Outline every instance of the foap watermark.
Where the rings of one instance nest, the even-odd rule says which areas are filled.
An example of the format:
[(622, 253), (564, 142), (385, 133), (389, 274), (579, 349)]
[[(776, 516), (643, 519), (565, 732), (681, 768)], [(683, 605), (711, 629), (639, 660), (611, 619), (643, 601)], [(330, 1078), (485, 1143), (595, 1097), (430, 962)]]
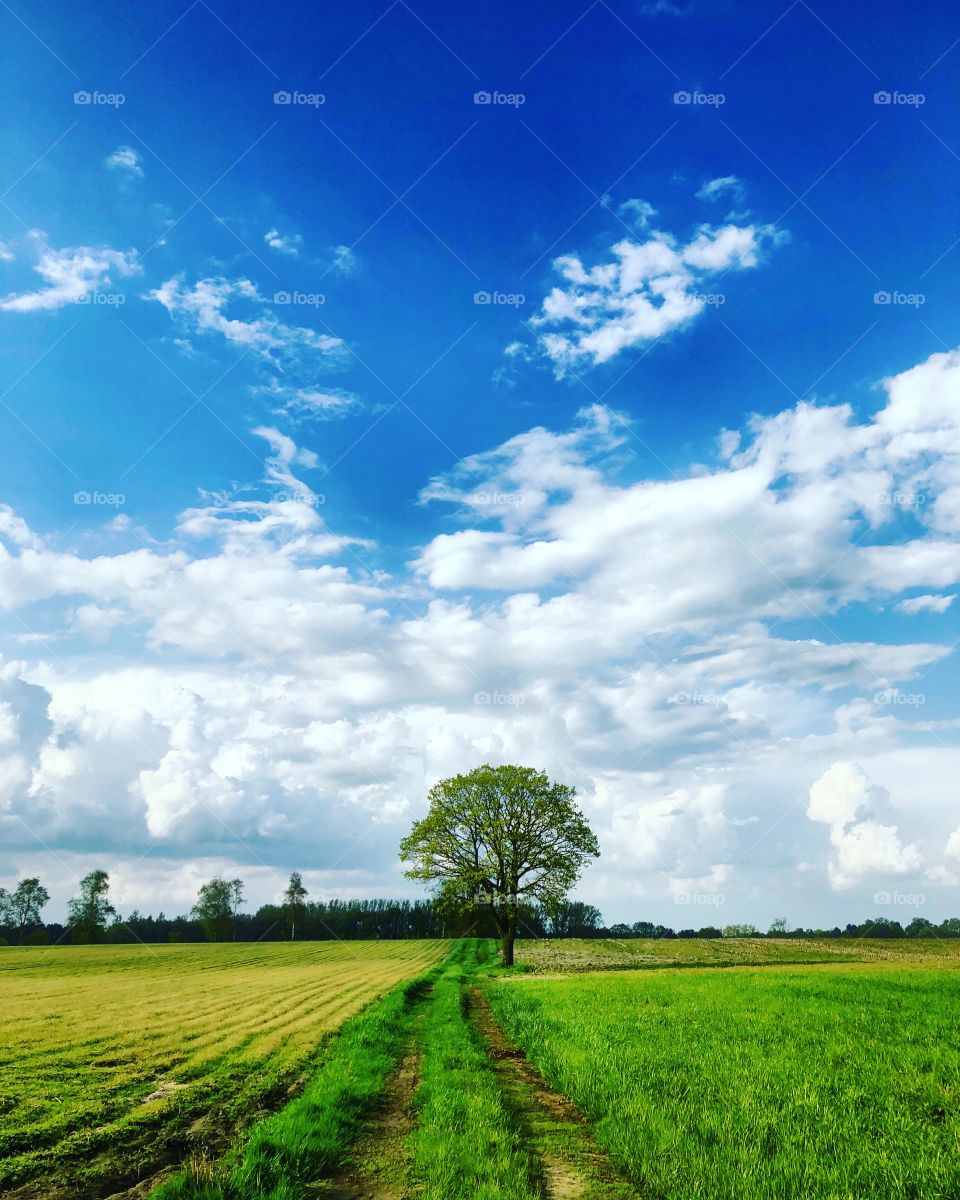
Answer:
[(691, 297), (696, 302), (704, 305), (718, 308), (724, 305), (726, 301), (725, 294), (719, 293), (696, 293)]
[(879, 891), (874, 893), (873, 900), (875, 904), (879, 905), (917, 907), (923, 906), (926, 901), (925, 895), (917, 893)]
[(516, 907), (518, 904), (518, 895), (500, 892), (488, 892), (478, 888), (473, 899), (477, 905), (486, 906), (491, 906), (495, 904), (499, 907)]
[(876, 305), (896, 307), (911, 307), (918, 308), (926, 304), (926, 296), (922, 293), (909, 293), (896, 290), (891, 291), (883, 290), (874, 293), (873, 302)]
[(673, 897), (675, 904), (690, 905), (719, 908), (725, 904), (726, 898), (724, 894), (715, 892), (688, 891), (675, 893)]
[(668, 703), (679, 705), (697, 705), (716, 706), (724, 703), (723, 697), (718, 694), (693, 691), (695, 692), (680, 692), (676, 693), (668, 699)]
[(298, 90), (279, 90), (274, 93), (273, 103), (278, 106), (305, 107), (319, 108), (325, 104), (326, 98), (324, 93), (303, 92)]
[(482, 90), (473, 93), (473, 104), (480, 106), (503, 106), (518, 109), (526, 103), (526, 97), (524, 93), (509, 93), (496, 90), (492, 91)]
[(920, 108), (926, 103), (926, 96), (922, 93), (902, 92), (898, 90), (881, 90), (874, 93), (872, 102), (877, 106), (894, 106)]
[(525, 493), (509, 492), (496, 492), (479, 491), (471, 494), (468, 498), (469, 503), (478, 506), (507, 507), (517, 507), (523, 505), (526, 501)]
[(474, 305), (517, 307), (524, 305), (526, 299), (525, 294), (508, 292), (482, 290), (474, 293), (473, 300)]
[(718, 108), (724, 105), (726, 101), (725, 93), (707, 93), (697, 90), (690, 91), (681, 90), (673, 93), (673, 103), (676, 105), (698, 107), (711, 107)]
[(877, 493), (876, 499), (878, 504), (904, 509), (921, 508), (928, 502), (925, 494), (902, 491), (898, 491)]
[(116, 293), (95, 291), (86, 293), (77, 299), (76, 303), (97, 307), (118, 307), (125, 304), (125, 295), (121, 293)]
[(525, 696), (521, 693), (493, 691), (481, 691), (474, 694), (473, 700), (475, 704), (489, 706), (521, 707), (525, 702)]
[(73, 94), (73, 103), (80, 106), (107, 107), (119, 108), (126, 103), (126, 97), (124, 93), (111, 93), (98, 91), (78, 90)]
[(898, 707), (911, 707), (918, 708), (923, 706), (926, 702), (926, 696), (922, 693), (902, 692), (897, 689), (886, 689), (874, 693), (873, 703), (877, 705), (886, 705)]
[(311, 307), (319, 307), (325, 304), (325, 294), (317, 292), (285, 291), (278, 291), (273, 294), (273, 303), (279, 305), (287, 305)]
[(92, 491), (83, 490), (73, 493), (73, 504), (81, 506), (99, 506), (119, 508), (126, 504), (126, 496), (122, 493), (109, 493), (96, 490)]
[(312, 507), (320, 507), (326, 503), (326, 496), (323, 494), (311, 493), (310, 495), (284, 492), (278, 492), (273, 495), (272, 500), (276, 503), (290, 503), (305, 504)]

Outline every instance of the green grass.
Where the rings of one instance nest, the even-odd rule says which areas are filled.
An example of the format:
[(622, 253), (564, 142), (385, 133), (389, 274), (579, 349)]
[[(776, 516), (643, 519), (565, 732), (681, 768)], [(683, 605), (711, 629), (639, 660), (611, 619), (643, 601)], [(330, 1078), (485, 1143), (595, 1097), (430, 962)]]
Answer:
[(555, 1087), (572, 1097), (593, 1124), (599, 1142), (640, 1186), (643, 1195), (662, 1200), (828, 1200), (945, 1200), (960, 1196), (960, 1046), (956, 1029), (960, 1006), (960, 974), (952, 971), (845, 966), (751, 970), (695, 970), (583, 975), (561, 980), (526, 976), (491, 986), (490, 997), (497, 1018)]
[(323, 1060), (329, 1035), (377, 996), (422, 973), (445, 952), (448, 942), (392, 942), (74, 947), (51, 949), (0, 950), (0, 979), (7, 1025), (0, 1049), (0, 1194), (17, 1185), (36, 1197), (58, 1192), (89, 1197), (106, 1195), (196, 1153), (218, 1154), (255, 1112), (279, 1106), (309, 1078)]
[(517, 963), (528, 970), (540, 973), (694, 966), (747, 966), (849, 962), (889, 962), (897, 964), (960, 967), (960, 939), (778, 939), (756, 938), (702, 939), (599, 939), (525, 940), (517, 943)]
[(423, 1028), (422, 1082), (415, 1098), (419, 1124), (412, 1137), (413, 1169), (421, 1200), (533, 1200), (537, 1194), (531, 1185), (534, 1163), (507, 1107), (488, 1055), (466, 1017), (464, 987), (495, 954), (493, 942), (468, 942), (466, 956), (456, 967), (443, 973), (436, 983), (434, 997)]

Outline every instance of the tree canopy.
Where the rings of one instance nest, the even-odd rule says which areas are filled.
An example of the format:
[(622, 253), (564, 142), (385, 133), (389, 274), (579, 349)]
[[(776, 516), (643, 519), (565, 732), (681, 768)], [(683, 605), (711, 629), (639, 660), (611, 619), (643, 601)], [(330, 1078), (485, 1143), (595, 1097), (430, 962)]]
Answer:
[(536, 900), (549, 912), (561, 912), (567, 894), (590, 859), (599, 855), (597, 840), (575, 802), (575, 788), (550, 781), (546, 774), (527, 767), (483, 765), (466, 774), (439, 781), (429, 792), (429, 810), (401, 843), (400, 858), (410, 864), (406, 875), (435, 885), (439, 901), (448, 911), (463, 912), (474, 906), (489, 906), (499, 932), (504, 965), (512, 965), (520, 904)]
[(83, 942), (94, 942), (99, 940), (106, 926), (107, 918), (115, 913), (115, 909), (108, 899), (109, 883), (109, 875), (105, 870), (97, 869), (87, 874), (80, 882), (80, 896), (70, 900), (68, 907), (68, 920), (72, 935), (75, 940)]

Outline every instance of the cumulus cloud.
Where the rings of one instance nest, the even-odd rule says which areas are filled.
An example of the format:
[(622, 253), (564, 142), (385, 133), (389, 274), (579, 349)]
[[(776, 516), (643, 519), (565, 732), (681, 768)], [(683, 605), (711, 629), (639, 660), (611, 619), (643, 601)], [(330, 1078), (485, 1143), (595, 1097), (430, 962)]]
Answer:
[(331, 266), (331, 270), (341, 275), (348, 276), (354, 273), (359, 265), (358, 257), (350, 246), (340, 245), (334, 248)]
[(295, 233), (282, 235), (276, 228), (272, 228), (264, 234), (264, 240), (267, 245), (278, 252), (290, 256), (297, 256), (303, 243), (302, 235)]
[[(273, 423), (254, 431), (266, 450), (262, 477), (249, 485), (201, 495), (164, 540), (97, 554), (41, 536), (9, 509), (0, 509), (0, 606), (55, 639), (54, 651), (0, 672), (0, 740), (7, 756), (0, 786), (2, 858), (8, 872), (36, 851), (18, 819), (40, 823), (58, 855), (94, 848), (120, 865), (149, 850), (171, 863), (249, 861), (250, 852), (279, 870), (307, 866), (325, 890), (344, 887), (349, 867), (366, 891), (404, 888), (396, 861), (396, 840), (435, 779), (478, 762), (530, 761), (577, 788), (604, 850), (585, 887), (610, 920), (636, 913), (641, 895), (657, 918), (694, 925), (717, 915), (673, 908), (674, 896), (723, 893), (729, 919), (750, 918), (746, 900), (765, 878), (778, 898), (805, 863), (825, 872), (834, 890), (867, 896), (884, 876), (957, 870), (956, 814), (948, 781), (956, 774), (955, 728), (874, 699), (917, 680), (951, 652), (951, 643), (910, 641), (896, 620), (875, 640), (841, 637), (840, 612), (944, 594), (960, 582), (960, 549), (936, 512), (937, 499), (960, 481), (960, 357), (951, 352), (886, 381), (875, 416), (858, 420), (845, 405), (804, 405), (750, 422), (714, 462), (647, 479), (632, 455), (627, 420), (595, 405), (570, 430), (529, 429), (429, 482), (423, 492), (425, 537), (408, 570), (384, 567), (394, 558), (327, 516), (316, 453)], [(930, 503), (903, 510), (890, 497), (922, 492)], [(890, 782), (899, 816), (872, 778)], [(911, 765), (895, 780), (890, 755)]]
[(55, 249), (48, 246), (43, 235), (38, 233), (31, 237), (40, 256), (34, 268), (46, 285), (34, 291), (8, 295), (0, 300), (0, 310), (11, 312), (49, 311), (82, 301), (93, 292), (109, 286), (114, 272), (121, 276), (129, 276), (140, 271), (135, 251), (124, 252), (105, 247), (78, 246)]
[(612, 247), (612, 259), (590, 267), (577, 255), (563, 255), (552, 263), (564, 282), (551, 290), (531, 324), (541, 330), (538, 347), (552, 362), (558, 377), (573, 369), (605, 363), (628, 348), (640, 346), (690, 322), (708, 306), (710, 280), (721, 271), (751, 269), (760, 262), (765, 246), (777, 244), (784, 234), (771, 226), (729, 224), (718, 228), (703, 225), (685, 245), (669, 234), (655, 231), (646, 241), (623, 239)]
[(626, 222), (638, 230), (645, 229), (656, 214), (657, 210), (645, 200), (635, 198), (631, 198), (619, 205), (616, 213)]
[(135, 149), (127, 145), (122, 145), (104, 159), (105, 165), (110, 169), (118, 172), (127, 178), (143, 178), (144, 174), (141, 157)]
[(921, 855), (917, 846), (903, 846), (896, 826), (882, 824), (876, 819), (888, 806), (888, 796), (884, 790), (873, 786), (862, 769), (852, 762), (838, 762), (833, 764), (811, 787), (807, 815), (811, 820), (827, 824), (830, 828), (830, 842), (835, 855), (828, 865), (831, 886), (838, 890), (849, 889), (866, 877), (904, 874), (921, 868)]

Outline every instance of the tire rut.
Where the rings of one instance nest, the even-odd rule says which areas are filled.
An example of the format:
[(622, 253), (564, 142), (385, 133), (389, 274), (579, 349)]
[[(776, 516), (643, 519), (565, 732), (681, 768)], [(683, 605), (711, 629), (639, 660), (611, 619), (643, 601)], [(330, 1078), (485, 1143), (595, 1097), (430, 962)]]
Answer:
[(528, 1138), (540, 1165), (539, 1184), (547, 1200), (642, 1200), (643, 1192), (622, 1177), (610, 1159), (595, 1142), (581, 1113), (569, 1099), (551, 1088), (522, 1051), (506, 1035), (496, 1022), (485, 996), (478, 987), (467, 991), (467, 1015), (486, 1045), (507, 1101)]

